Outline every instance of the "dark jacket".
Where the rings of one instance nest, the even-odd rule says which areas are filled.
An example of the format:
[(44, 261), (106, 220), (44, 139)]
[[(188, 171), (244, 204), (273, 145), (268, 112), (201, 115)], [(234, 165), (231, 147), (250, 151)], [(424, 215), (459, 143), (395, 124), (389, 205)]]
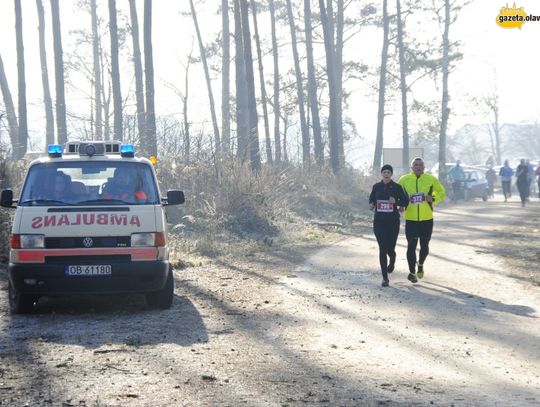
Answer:
[[(375, 184), (374, 183), (369, 199), (369, 203), (372, 203), (375, 207), (375, 213), (374, 220), (392, 220), (399, 219), (400, 215), (397, 206), (407, 207), (409, 203), (409, 198), (401, 186), (393, 181), (391, 181), (387, 184), (381, 181)], [(396, 200), (396, 204), (390, 204), (387, 202), (391, 196)]]

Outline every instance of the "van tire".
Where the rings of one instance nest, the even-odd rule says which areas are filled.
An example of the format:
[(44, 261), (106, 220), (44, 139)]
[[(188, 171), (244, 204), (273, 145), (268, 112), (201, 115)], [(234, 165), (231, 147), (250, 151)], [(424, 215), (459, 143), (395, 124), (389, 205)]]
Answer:
[(146, 293), (146, 301), (149, 307), (155, 309), (169, 309), (172, 305), (174, 294), (174, 279), (172, 269), (170, 266), (165, 286), (162, 290)]
[(13, 286), (9, 280), (8, 286), (9, 306), (11, 314), (24, 314), (31, 313), (34, 308), (34, 302), (36, 302), (36, 297), (34, 296), (22, 294), (18, 291)]

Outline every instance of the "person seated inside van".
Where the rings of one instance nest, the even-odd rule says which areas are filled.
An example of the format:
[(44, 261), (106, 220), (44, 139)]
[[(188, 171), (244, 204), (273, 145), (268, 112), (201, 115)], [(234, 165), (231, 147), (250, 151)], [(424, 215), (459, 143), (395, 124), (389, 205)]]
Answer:
[(131, 201), (143, 201), (147, 199), (146, 193), (138, 188), (135, 181), (135, 175), (132, 169), (120, 167), (115, 170), (113, 179), (105, 185), (103, 195), (103, 199), (117, 199), (130, 202)]
[(70, 202), (74, 200), (74, 195), (71, 190), (71, 180), (69, 176), (60, 171), (55, 174), (53, 178), (53, 184), (51, 189), (50, 196), (48, 196), (48, 199), (52, 199), (58, 201), (66, 202)]

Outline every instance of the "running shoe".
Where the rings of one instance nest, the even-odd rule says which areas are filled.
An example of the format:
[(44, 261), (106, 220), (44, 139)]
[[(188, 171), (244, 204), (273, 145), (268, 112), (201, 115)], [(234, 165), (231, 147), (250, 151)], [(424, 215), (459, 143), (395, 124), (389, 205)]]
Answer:
[(382, 282), (382, 287), (388, 287), (389, 285), (389, 280), (385, 279)]
[(407, 278), (408, 278), (409, 281), (413, 283), (417, 283), (418, 281), (418, 280), (415, 274), (413, 273), (409, 273)]
[(423, 266), (422, 264), (418, 264), (418, 269), (416, 274), (418, 278), (418, 279), (422, 279), (424, 276), (424, 271)]

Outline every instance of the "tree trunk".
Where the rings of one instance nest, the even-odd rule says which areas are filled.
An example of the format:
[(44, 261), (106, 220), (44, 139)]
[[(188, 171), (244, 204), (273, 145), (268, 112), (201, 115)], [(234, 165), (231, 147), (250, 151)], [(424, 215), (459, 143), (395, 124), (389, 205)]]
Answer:
[(300, 116), (300, 120), (302, 136), (302, 155), (304, 167), (309, 167), (310, 163), (310, 137), (306, 119), (302, 72), (301, 72), (298, 52), (297, 45), (296, 30), (292, 8), (291, 0), (287, 0), (287, 9), (291, 35), (294, 65), (295, 66), (296, 82), (298, 102)]
[(14, 149), (17, 144), (19, 140), (19, 132), (17, 118), (16, 113), (8, 83), (4, 68), (3, 61), (0, 54), (0, 87), (2, 92), (4, 103), (6, 109), (6, 113), (8, 124), (8, 130), (12, 147), (12, 155), (14, 155)]
[(146, 90), (146, 112), (145, 123), (146, 133), (145, 140), (146, 138), (145, 150), (148, 155), (157, 157), (157, 142), (156, 129), (155, 106), (154, 76), (152, 38), (152, 0), (145, 0), (144, 5), (144, 38), (145, 68)]
[(501, 147), (500, 138), (499, 116), (498, 105), (497, 108), (493, 110), (494, 118), (494, 123), (493, 127), (495, 138), (495, 143), (496, 161), (497, 165), (501, 165), (502, 159), (501, 154), (501, 150), (500, 145)]
[(321, 127), (320, 123), (319, 110), (317, 95), (317, 87), (313, 54), (312, 25), (311, 4), (311, 0), (304, 0), (304, 14), (306, 43), (307, 59), (308, 81), (308, 95), (311, 109), (313, 133), (315, 160), (320, 167), (324, 164), (324, 154), (322, 142)]
[(222, 21), (223, 31), (222, 46), (223, 50), (222, 61), (222, 149), (224, 154), (226, 155), (230, 154), (230, 129), (231, 125), (230, 118), (230, 35), (229, 12), (229, 0), (222, 0)]
[(340, 156), (340, 151), (338, 109), (338, 105), (337, 101), (339, 94), (337, 87), (337, 83), (335, 57), (335, 50), (333, 44), (332, 18), (328, 18), (326, 7), (323, 0), (319, 0), (319, 6), (321, 17), (321, 22), (323, 29), (325, 49), (326, 57), (330, 104), (328, 121), (329, 125), (330, 162), (334, 174), (339, 174), (342, 167)]
[(337, 132), (339, 151), (340, 166), (343, 168), (345, 161), (343, 126), (343, 46), (344, 42), (343, 38), (344, 32), (344, 0), (337, 0), (337, 10), (336, 37), (335, 54), (336, 76), (336, 87), (337, 97), (336, 101), (337, 107), (336, 106), (337, 114)]
[(325, 0), (327, 1), (326, 10), (326, 16), (327, 26), (331, 34), (330, 37), (330, 42), (334, 47), (335, 43), (335, 31), (334, 22), (333, 1), (335, 0)]
[[(111, 140), (110, 134), (111, 134), (110, 126), (111, 96), (112, 92), (110, 82), (110, 80), (107, 87), (102, 85), (102, 90), (101, 97), (103, 108), (103, 115), (104, 119), (103, 123), (104, 125), (103, 130), (104, 136), (104, 140)], [(101, 83), (105, 84), (104, 76), (105, 68), (103, 53), (101, 51), (99, 56), (101, 69)]]
[(102, 79), (100, 55), (100, 39), (98, 26), (97, 7), (96, 0), (91, 0), (90, 6), (91, 10), (92, 38), (93, 67), (94, 73), (93, 77), (95, 113), (95, 136), (97, 140), (103, 140), (103, 120), (102, 116), (103, 110), (102, 97), (101, 99), (102, 91)]
[(441, 114), (440, 134), (439, 143), (439, 179), (445, 181), (447, 176), (446, 167), (446, 138), (447, 126), (449, 115), (449, 110), (448, 106), (449, 100), (448, 86), (449, 68), (449, 38), (450, 16), (450, 5), (449, 0), (445, 0), (445, 17), (442, 47), (443, 52), (442, 61), (442, 91)]
[(387, 6), (387, 0), (383, 0), (383, 45), (381, 55), (381, 63), (379, 83), (379, 91), (378, 110), (376, 142), (373, 163), (373, 172), (378, 173), (381, 163), (382, 152), (384, 143), (384, 136), (383, 129), (384, 125), (385, 107), (386, 76), (388, 55), (389, 37), (389, 22)]
[(46, 52), (45, 39), (45, 22), (43, 5), (41, 0), (36, 0), (36, 4), (38, 17), (39, 45), (40, 49), (40, 58), (42, 82), (44, 99), (44, 103), (46, 122), (46, 146), (50, 144), (54, 144), (54, 117), (50, 90)]
[(59, 0), (51, 0), (51, 7), (54, 48), (56, 101), (56, 119), (58, 143), (64, 145), (67, 141), (66, 107), (65, 100), (64, 67), (61, 31), (59, 5)]
[(403, 39), (404, 36), (400, 0), (397, 0), (396, 6), (397, 8), (397, 33), (400, 74), (400, 86), (402, 106), (402, 138), (403, 142), (402, 157), (402, 165), (404, 169), (409, 168), (409, 145), (408, 122), (408, 111), (407, 94), (408, 90), (406, 82), (406, 70), (405, 53)]
[(18, 99), (19, 121), (19, 134), (17, 146), (13, 146), (13, 153), (15, 160), (22, 158), (27, 151), (28, 139), (27, 111), (26, 94), (25, 64), (22, 19), (21, 0), (15, 0), (16, 35), (17, 53), (18, 86)]
[(287, 142), (288, 130), (288, 116), (287, 116), (283, 118), (284, 129), (283, 134), (283, 154), (284, 162), (287, 163), (289, 162), (288, 153), (288, 146)]
[(500, 131), (501, 129), (499, 125), (499, 99), (498, 94), (496, 89), (493, 94), (484, 99), (485, 102), (489, 110), (493, 115), (493, 119), (487, 127), (490, 134), (491, 147), (493, 155), (495, 156), (496, 164), (500, 165), (502, 161), (500, 143)]
[(139, 137), (139, 145), (143, 146), (147, 144), (143, 140), (145, 136), (145, 116), (144, 95), (143, 74), (139, 36), (139, 27), (138, 18), (135, 0), (129, 0), (131, 24), (131, 32), (133, 43), (133, 57), (135, 77), (136, 98), (137, 114), (137, 121)]
[(249, 118), (247, 96), (247, 90), (243, 46), (243, 41), (241, 15), (239, 0), (234, 0), (235, 32), (235, 57), (236, 79), (236, 110), (237, 132), (237, 156), (243, 163), (248, 157), (248, 138)]
[(279, 64), (278, 44), (277, 43), (276, 28), (275, 7), (274, 0), (269, 0), (270, 13), (271, 19), (272, 52), (273, 56), (274, 71), (273, 84), (274, 92), (273, 99), (274, 121), (274, 140), (275, 160), (278, 164), (281, 160), (281, 152), (280, 129), (280, 87)]
[(265, 132), (266, 157), (269, 164), (273, 163), (271, 139), (270, 135), (268, 114), (267, 103), (267, 96), (264, 78), (262, 55), (259, 36), (257, 20), (257, 13), (255, 1), (251, 0), (252, 15), (255, 34), (255, 41), (256, 45), (258, 62), (259, 70), (259, 75), (261, 91), (261, 102), (263, 110), (263, 116)]
[(184, 134), (184, 156), (185, 160), (189, 162), (191, 153), (191, 143), (190, 130), (188, 118), (188, 108), (189, 86), (189, 70), (192, 53), (190, 52), (186, 66), (185, 79), (185, 94), (183, 100), (183, 112)]
[(494, 135), (492, 129), (492, 124), (490, 123), (485, 126), (489, 134), (491, 151), (491, 155), (496, 157), (496, 150), (495, 146)]
[(114, 140), (123, 141), (122, 104), (119, 63), (119, 55), (118, 32), (117, 23), (116, 0), (109, 0), (109, 16), (110, 22), (109, 26), (110, 30), (111, 48), (111, 75), (113, 94), (114, 118)]
[(261, 168), (260, 149), (259, 142), (257, 105), (255, 93), (255, 84), (251, 43), (251, 38), (249, 24), (249, 12), (247, 0), (240, 0), (241, 10), (241, 19), (243, 39), (243, 47), (245, 70), (247, 89), (247, 97), (249, 117), (248, 147), (252, 171), (258, 172)]
[(197, 19), (197, 15), (194, 7), (193, 0), (190, 0), (190, 4), (191, 12), (196, 31), (200, 52), (201, 60), (203, 64), (204, 73), (205, 75), (209, 100), (211, 117), (213, 125), (214, 135), (215, 151), (217, 156), (219, 157), (221, 153), (221, 147), (219, 130), (216, 117), (215, 106), (210, 77), (206, 54), (200, 31)]

